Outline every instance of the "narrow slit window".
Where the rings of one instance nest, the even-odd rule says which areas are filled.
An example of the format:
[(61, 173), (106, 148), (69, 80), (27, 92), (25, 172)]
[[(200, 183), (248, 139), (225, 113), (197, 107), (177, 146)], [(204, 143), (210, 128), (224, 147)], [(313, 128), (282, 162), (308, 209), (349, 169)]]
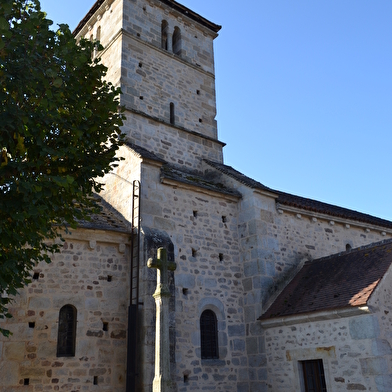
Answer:
[(175, 123), (175, 108), (174, 103), (171, 102), (170, 105), (170, 124), (174, 125)]
[(215, 313), (209, 309), (202, 312), (200, 319), (201, 347), (201, 359), (219, 359), (218, 348), (218, 338), (217, 319)]
[(60, 309), (59, 316), (58, 332), (57, 349), (57, 357), (71, 357), (75, 356), (76, 331), (77, 311), (75, 307), (71, 305), (65, 305)]
[(327, 392), (324, 373), (323, 362), (320, 358), (317, 360), (309, 360), (301, 362), (302, 366), (303, 377), (305, 392)]

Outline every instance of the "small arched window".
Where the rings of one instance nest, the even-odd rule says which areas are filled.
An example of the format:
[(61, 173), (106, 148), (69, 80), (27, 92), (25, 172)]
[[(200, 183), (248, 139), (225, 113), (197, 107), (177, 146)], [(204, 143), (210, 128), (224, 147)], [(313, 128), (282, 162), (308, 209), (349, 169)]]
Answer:
[(175, 26), (172, 38), (172, 43), (173, 53), (179, 55), (181, 55), (181, 32), (179, 28)]
[(174, 125), (175, 123), (175, 108), (174, 103), (171, 102), (170, 105), (170, 124)]
[(163, 20), (161, 24), (161, 48), (165, 50), (168, 50), (168, 24), (166, 20)]
[(209, 309), (202, 312), (200, 319), (201, 347), (201, 359), (219, 359), (218, 342), (218, 338), (217, 319), (215, 313)]
[(65, 305), (60, 309), (59, 316), (58, 332), (57, 349), (57, 357), (70, 357), (75, 356), (76, 330), (77, 312), (75, 307), (71, 305)]
[(100, 25), (97, 29), (96, 36), (96, 40), (100, 41), (101, 39), (101, 27)]

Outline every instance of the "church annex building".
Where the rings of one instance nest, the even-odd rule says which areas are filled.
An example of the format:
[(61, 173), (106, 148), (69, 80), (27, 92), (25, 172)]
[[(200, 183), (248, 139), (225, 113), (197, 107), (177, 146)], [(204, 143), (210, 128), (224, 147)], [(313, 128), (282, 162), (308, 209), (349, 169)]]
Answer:
[(100, 195), (103, 212), (70, 233), (64, 234), (66, 241), (60, 253), (54, 255), (51, 264), (37, 265), (30, 283), (9, 306), (13, 317), (1, 323), (14, 334), (8, 338), (0, 336), (0, 392), (72, 391), (152, 392), (155, 367), (155, 302), (153, 296), (157, 282), (157, 271), (147, 267), (148, 259), (156, 257), (158, 248), (166, 248), (168, 259), (176, 264), (176, 270), (168, 272), (170, 369), (173, 392), (203, 391), (230, 392), (287, 392), (392, 391), (392, 222), (361, 213), (271, 189), (226, 165), (223, 160), (223, 145), (217, 134), (213, 43), (221, 27), (172, 0), (98, 0), (74, 31), (76, 37), (99, 39), (105, 49), (99, 54), (108, 69), (107, 79), (122, 89), (121, 104), (126, 108), (123, 131), (128, 139), (118, 152), (124, 159), (116, 169), (105, 177), (105, 191)]

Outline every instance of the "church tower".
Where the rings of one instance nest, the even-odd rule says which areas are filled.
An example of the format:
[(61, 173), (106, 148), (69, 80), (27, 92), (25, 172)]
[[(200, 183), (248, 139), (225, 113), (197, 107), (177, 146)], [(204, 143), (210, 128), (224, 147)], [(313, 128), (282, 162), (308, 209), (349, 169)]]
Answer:
[[(108, 67), (107, 80), (122, 89), (121, 103), (125, 109), (124, 131), (127, 140), (117, 153), (124, 159), (104, 178), (105, 188), (100, 196), (101, 212), (74, 230), (63, 234), (65, 241), (60, 253), (53, 255), (51, 264), (41, 263), (35, 267), (30, 283), (15, 296), (10, 312), (13, 317), (1, 323), (14, 334), (9, 339), (0, 335), (0, 391), (71, 391), (150, 392), (154, 383), (156, 335), (156, 308), (153, 296), (157, 286), (157, 272), (147, 266), (162, 268), (161, 260), (166, 262), (165, 312), (164, 335), (169, 344), (170, 375), (173, 392), (204, 391), (229, 392), (306, 391), (315, 390), (304, 386), (320, 382), (329, 390), (392, 390), (391, 372), (386, 364), (392, 362), (392, 351), (387, 339), (391, 334), (391, 276), (392, 222), (336, 206), (271, 189), (224, 164), (222, 150), (217, 131), (213, 42), (221, 28), (173, 0), (98, 0), (74, 31), (76, 38), (99, 39), (105, 49), (94, 54)], [(158, 248), (166, 248), (165, 257), (157, 258)], [(376, 289), (377, 281), (386, 288)]]
[[(169, 0), (98, 0), (74, 32), (76, 38), (99, 39), (104, 47), (103, 51), (97, 54), (108, 68), (107, 79), (122, 89), (121, 104), (125, 109), (126, 118), (123, 129), (128, 141), (119, 151), (124, 160), (105, 180), (105, 190), (101, 196), (132, 223), (133, 240), (131, 260), (129, 323), (128, 335), (135, 341), (128, 346), (128, 353), (138, 352), (127, 363), (136, 362), (128, 370), (128, 384), (136, 385), (136, 390), (150, 390), (154, 373), (155, 304), (152, 297), (155, 288), (156, 274), (146, 268), (147, 258), (156, 256), (157, 247), (166, 246), (169, 258), (177, 263), (176, 278), (171, 273), (171, 286), (172, 290), (170, 336), (172, 377), (177, 386), (186, 389), (211, 385), (217, 376), (224, 391), (237, 390), (236, 383), (231, 382), (240, 369), (248, 366), (243, 361), (228, 370), (226, 362), (231, 360), (226, 320), (227, 306), (218, 298), (221, 288), (215, 283), (222, 276), (221, 284), (232, 292), (234, 307), (240, 308), (240, 288), (238, 279), (228, 280), (239, 267), (236, 212), (239, 193), (205, 179), (205, 160), (223, 164), (223, 143), (217, 139), (216, 104), (213, 42), (221, 28), (175, 1)], [(213, 332), (211, 349), (203, 352), (200, 327)], [(240, 329), (242, 311), (236, 312), (231, 321), (231, 327)], [(217, 262), (221, 264), (213, 277), (211, 263)], [(198, 374), (195, 358), (199, 365), (203, 362), (203, 373)], [(232, 270), (223, 279), (223, 271), (231, 266)], [(207, 372), (213, 368), (214, 377)], [(240, 345), (244, 347), (243, 336)]]
[(98, 54), (109, 70), (108, 80), (122, 88), (121, 104), (125, 107), (126, 121), (123, 130), (127, 135), (130, 142), (153, 152), (159, 157), (172, 164), (194, 170), (201, 170), (201, 158), (222, 162), (222, 148), (224, 144), (218, 140), (217, 131), (213, 41), (216, 37), (220, 27), (173, 0), (107, 0), (97, 2), (75, 30), (77, 38), (81, 37), (99, 39), (105, 48), (103, 52)]

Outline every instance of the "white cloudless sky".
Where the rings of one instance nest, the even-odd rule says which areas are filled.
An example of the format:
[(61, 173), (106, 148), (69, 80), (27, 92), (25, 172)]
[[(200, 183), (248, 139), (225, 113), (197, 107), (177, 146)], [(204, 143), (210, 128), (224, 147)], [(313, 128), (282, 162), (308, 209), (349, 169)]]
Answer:
[[(222, 27), (215, 42), (215, 61), (219, 139), (228, 144), (224, 149), (225, 163), (271, 188), (333, 204), (392, 220), (392, 94), (392, 0), (242, 0), (178, 0), (184, 5)], [(41, 0), (41, 7), (55, 23), (67, 23), (73, 30), (94, 4), (94, 0)]]

